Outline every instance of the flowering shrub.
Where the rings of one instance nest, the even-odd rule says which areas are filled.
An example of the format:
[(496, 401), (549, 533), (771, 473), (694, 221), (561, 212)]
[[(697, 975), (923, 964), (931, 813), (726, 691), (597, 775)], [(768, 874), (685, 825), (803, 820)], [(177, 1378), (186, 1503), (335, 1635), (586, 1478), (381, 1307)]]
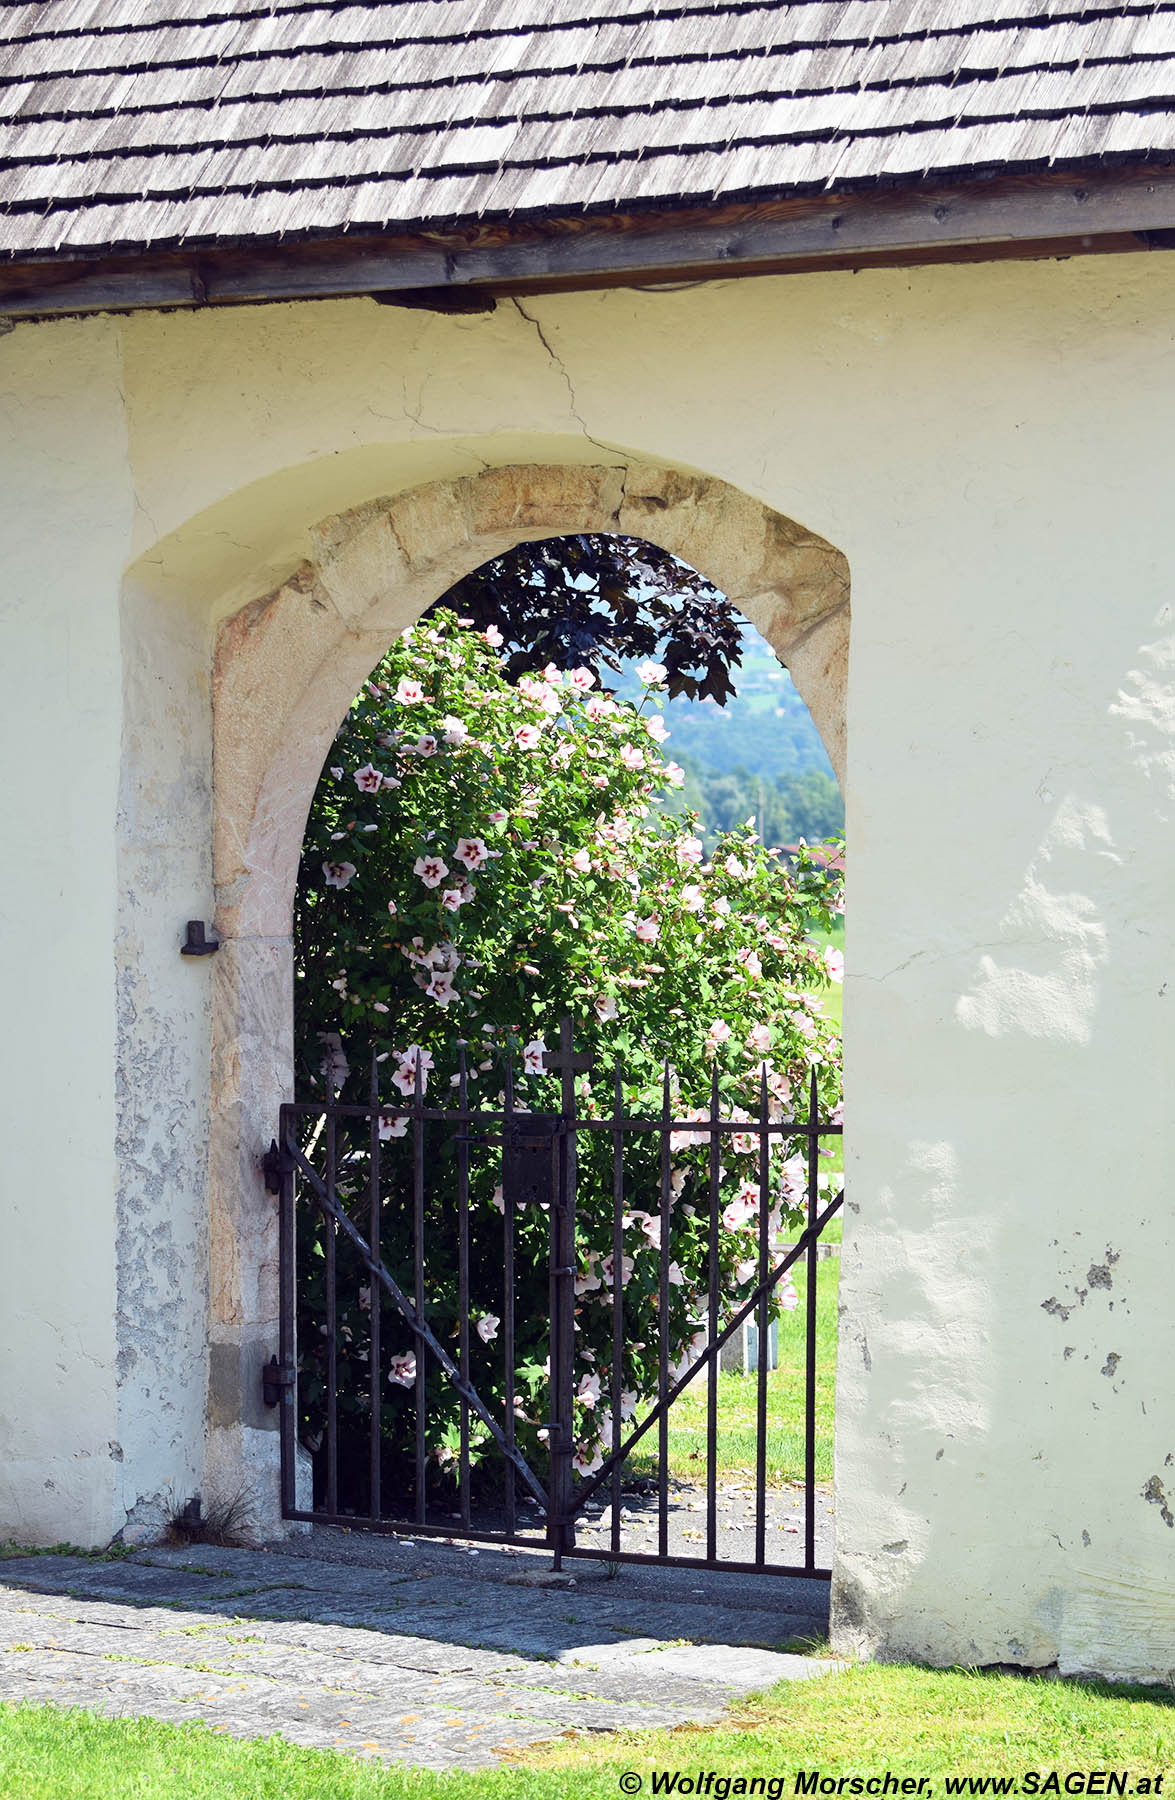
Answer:
[[(715, 1068), (723, 1116), (748, 1126), (722, 1139), (720, 1275), (726, 1316), (753, 1290), (758, 1251), (760, 1083), (765, 1076), (773, 1118), (805, 1112), (811, 1070), (827, 1116), (839, 1106), (839, 1043), (812, 990), (840, 973), (807, 939), (839, 910), (837, 877), (804, 860), (794, 874), (760, 847), (748, 822), (707, 860), (695, 824), (663, 809), (682, 772), (661, 756), (663, 667), (644, 663), (640, 706), (618, 704), (587, 669), (547, 669), (510, 685), (498, 660), (495, 628), (477, 634), (442, 612), (402, 634), (359, 695), (340, 731), (311, 809), (296, 911), (297, 1031), (303, 1083), (363, 1105), (377, 1058), (387, 1173), (384, 1248), (402, 1276), (409, 1255), (410, 1132), (394, 1101), (422, 1086), (428, 1105), (444, 1106), (458, 1079), (456, 1041), (466, 1040), (470, 1105), (500, 1107), (509, 1057), (519, 1109), (558, 1111), (559, 1085), (542, 1065), (562, 1014), (575, 1018), (578, 1047), (596, 1052), (596, 1077), (581, 1079), (581, 1112), (605, 1117), (617, 1069), (626, 1111), (655, 1117), (668, 1061), (675, 1119), (697, 1123), (708, 1115)], [(671, 1139), (670, 1318), (659, 1321), (660, 1142), (634, 1133), (626, 1146), (623, 1281), (626, 1328), (624, 1411), (631, 1414), (655, 1388), (661, 1324), (668, 1330), (672, 1364), (683, 1367), (704, 1320), (710, 1136), (682, 1128)], [(578, 1468), (594, 1469), (608, 1440), (613, 1268), (611, 1141), (602, 1132), (580, 1137), (577, 1203)], [(490, 1405), (502, 1397), (502, 1170), (483, 1152), (470, 1170), (473, 1382)], [(536, 1449), (547, 1353), (546, 1218), (536, 1205), (517, 1213), (516, 1431), (523, 1451)], [(427, 1233), (429, 1320), (442, 1337), (457, 1332), (452, 1136), (431, 1146)], [(415, 1343), (385, 1307), (384, 1346), (396, 1355), (383, 1391), (384, 1428), (392, 1438), (412, 1421)], [(771, 1139), (771, 1240), (797, 1224), (806, 1181), (800, 1141)], [(442, 1466), (455, 1455), (457, 1402), (435, 1370), (430, 1377), (429, 1448)], [(354, 1411), (364, 1409), (364, 1321), (340, 1313), (354, 1363)], [(363, 1146), (356, 1139), (354, 1194), (364, 1196)], [(314, 1413), (314, 1370), (303, 1375), (303, 1399)]]

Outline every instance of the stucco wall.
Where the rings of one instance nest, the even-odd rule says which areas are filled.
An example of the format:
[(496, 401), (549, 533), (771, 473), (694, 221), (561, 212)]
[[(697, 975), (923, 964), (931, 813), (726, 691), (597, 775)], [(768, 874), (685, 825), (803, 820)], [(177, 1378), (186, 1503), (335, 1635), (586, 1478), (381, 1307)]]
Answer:
[(157, 1538), (170, 1510), (201, 1490), (207, 1382), (209, 1046), (212, 995), (207, 961), (178, 955), (187, 919), (211, 920), (211, 714), (207, 613), (176, 596), (166, 607), (131, 577), (123, 583), (120, 625), (124, 692), (123, 752), (118, 802), (118, 924), (115, 948), (117, 1015), (117, 1198), (115, 1243), (120, 1437), (124, 1455), (119, 1524), (128, 1540)]
[(119, 389), (121, 345), (116, 326), (98, 321), (43, 332), (21, 327), (0, 341), (0, 433), (3, 461), (0, 599), (0, 733), (3, 739), (0, 822), (4, 867), (0, 893), (0, 1539), (103, 1541), (117, 1528), (121, 1448), (115, 1380), (115, 1023), (116, 843), (114, 827), (122, 722), (118, 593), (130, 543), (131, 490)]
[[(502, 304), (491, 317), (436, 318), (360, 301), (22, 328), (10, 340), (78, 343), (93, 406), (115, 341), (121, 344), (128, 453), (74, 435), (95, 546), (109, 519), (92, 495), (136, 488), (134, 604), (168, 617), (151, 653), (171, 672), (172, 708), (135, 701), (149, 728), (123, 770), (123, 793), (160, 726), (183, 745), (163, 811), (179, 857), (160, 902), (194, 917), (208, 892), (198, 847), (207, 828), (206, 685), (213, 624), (287, 577), (312, 550), (311, 525), (364, 500), (503, 463), (643, 459), (706, 471), (820, 534), (846, 554), (853, 579), (848, 786), (851, 869), (847, 1030), (850, 1189), (838, 1430), (838, 1630), (844, 1643), (947, 1660), (1040, 1662), (1157, 1675), (1175, 1667), (1175, 1427), (1171, 1271), (1173, 848), (1175, 693), (1168, 438), (1175, 383), (1168, 262), (1145, 257), (755, 280), (661, 294), (621, 291)], [(199, 1114), (209, 1051), (207, 1011), (189, 987), (168, 1000), (168, 1045), (151, 1106), (180, 1140)], [(111, 894), (113, 845), (93, 807), (63, 839), (39, 843), (41, 881), (76, 888)], [(165, 1165), (180, 1260), (198, 1242), (205, 1141)], [(110, 951), (93, 963), (82, 1039), (97, 1071), (112, 1059)], [(138, 1452), (138, 1493), (161, 1489), (193, 1422), (177, 1410), (174, 1448)], [(77, 1207), (72, 1172), (31, 1157), (48, 1210)], [(169, 1366), (196, 1367), (204, 1345), (190, 1304), (169, 1323), (184, 1339)], [(8, 486), (0, 503), (3, 534), (25, 542), (30, 511)], [(68, 604), (92, 629), (94, 550)], [(136, 912), (143, 943), (155, 927), (155, 901)], [(199, 963), (166, 980), (214, 979)], [(45, 909), (26, 901), (46, 945)], [(19, 1504), (35, 1504), (31, 1469)]]

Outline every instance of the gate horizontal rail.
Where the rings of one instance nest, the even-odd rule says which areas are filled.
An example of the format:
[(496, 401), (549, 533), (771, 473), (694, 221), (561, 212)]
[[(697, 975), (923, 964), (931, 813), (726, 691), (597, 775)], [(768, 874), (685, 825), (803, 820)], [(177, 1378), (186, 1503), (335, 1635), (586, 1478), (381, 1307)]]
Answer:
[[(460, 1046), (455, 1107), (425, 1106), (419, 1061), (412, 1095), (383, 1100), (374, 1061), (367, 1104), (299, 1100), (281, 1107), (280, 1138), (266, 1160), (267, 1181), (279, 1193), (282, 1504), (285, 1517), (377, 1531), (551, 1549), (557, 1568), (563, 1556), (828, 1579), (815, 1555), (818, 1239), (843, 1205), (843, 1189), (820, 1209), (819, 1140), (841, 1135), (840, 1120), (820, 1118), (816, 1072), (811, 1072), (805, 1118), (773, 1116), (763, 1067), (757, 1117), (722, 1117), (716, 1065), (708, 1113), (677, 1117), (667, 1065), (659, 1114), (625, 1114), (620, 1070), (614, 1072), (611, 1114), (585, 1117), (577, 1108), (575, 1075), (588, 1061), (572, 1052), (570, 1021), (563, 1021), (560, 1050), (544, 1059), (562, 1077), (560, 1113), (536, 1114), (518, 1106), (508, 1065), (501, 1108), (470, 1107), (464, 1047)], [(659, 1211), (639, 1214), (657, 1256), (655, 1309), (660, 1322), (671, 1317), (671, 1286), (683, 1279), (674, 1258), (674, 1153), (709, 1146), (705, 1170), (694, 1167), (695, 1199), (705, 1203), (704, 1284), (693, 1295), (706, 1340), (683, 1368), (664, 1325), (658, 1332), (655, 1390), (642, 1395), (649, 1410), (625, 1435), (626, 1390), (625, 1235), (636, 1200), (626, 1177), (625, 1149), (644, 1137), (656, 1147), (658, 1173), (647, 1177)], [(611, 1368), (580, 1380), (608, 1398), (609, 1442), (575, 1480), (577, 1278), (597, 1287), (598, 1249), (582, 1262), (577, 1237), (577, 1144), (611, 1139)], [(805, 1269), (802, 1560), (788, 1563), (767, 1555), (770, 1326), (784, 1278), (798, 1265)], [(758, 1325), (755, 1370), (754, 1557), (718, 1555), (719, 1368), (722, 1351), (752, 1319)], [(493, 1313), (486, 1347), (502, 1327), (500, 1372), (473, 1377), (470, 1156), (499, 1151), (501, 1228), (500, 1319)], [(691, 1383), (706, 1374), (704, 1550), (687, 1556), (670, 1543), (670, 1411)], [(752, 1292), (731, 1298), (724, 1285), (721, 1251), (722, 1146), (734, 1133), (758, 1146)], [(533, 1312), (520, 1323), (530, 1355), (548, 1341), (545, 1437), (547, 1480), (535, 1472), (536, 1443), (520, 1450), (515, 1416), (534, 1426), (518, 1394), (516, 1288), (528, 1282)], [(656, 1430), (656, 1550), (626, 1548), (621, 1514), (633, 1453)], [(399, 1481), (400, 1458), (390, 1473), (383, 1393), (385, 1380), (413, 1393), (411, 1517), (401, 1497), (384, 1505), (385, 1483)], [(787, 1140), (802, 1145), (804, 1229), (785, 1246), (773, 1243), (772, 1203), (782, 1219), (784, 1187), (772, 1194), (774, 1148)], [(543, 1273), (533, 1259), (519, 1263), (516, 1212), (538, 1206), (546, 1216), (547, 1335), (535, 1351), (534, 1283)], [(437, 1334), (451, 1307), (426, 1278), (426, 1240), (450, 1232), (455, 1208), (456, 1353)], [(297, 1445), (313, 1410), (304, 1395), (319, 1386), (318, 1492), (310, 1506), (298, 1503)], [(457, 1448), (428, 1444), (430, 1368), (457, 1397)], [(474, 1501), (472, 1428), (476, 1421), (501, 1463), (501, 1499)], [(452, 1168), (445, 1206), (428, 1197), (426, 1140), (442, 1127)], [(576, 1543), (576, 1518), (606, 1490), (612, 1503), (607, 1545)], [(429, 1499), (429, 1459), (452, 1462), (457, 1491)], [(391, 1359), (383, 1351), (383, 1331), (399, 1319), (416, 1350)], [(340, 1448), (366, 1436), (365, 1468), (340, 1471)], [(544, 1518), (540, 1530), (519, 1516), (518, 1482)], [(406, 1277), (398, 1281), (383, 1248), (390, 1232), (399, 1244)], [(356, 1304), (367, 1313), (366, 1348), (358, 1348), (351, 1324)], [(355, 1188), (339, 1186), (365, 1176), (366, 1219), (357, 1224)], [(341, 1252), (347, 1278), (364, 1277), (356, 1296), (339, 1294)], [(383, 1148), (390, 1137), (408, 1139), (399, 1155)], [(479, 1217), (476, 1237), (484, 1261), (485, 1221)], [(364, 1393), (354, 1371), (366, 1364)]]

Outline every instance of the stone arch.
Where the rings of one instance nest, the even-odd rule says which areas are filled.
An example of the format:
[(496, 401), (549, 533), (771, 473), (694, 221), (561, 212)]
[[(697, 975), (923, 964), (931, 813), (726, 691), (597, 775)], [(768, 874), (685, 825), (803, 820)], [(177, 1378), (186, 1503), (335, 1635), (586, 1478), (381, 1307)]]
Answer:
[(221, 954), (216, 958), (211, 1179), (211, 1340), (209, 1482), (230, 1491), (252, 1479), (261, 1527), (276, 1530), (276, 1417), (260, 1406), (260, 1366), (276, 1345), (276, 1227), (260, 1181), (259, 1162), (289, 1089), (292, 1067), (292, 904), (307, 813), (331, 739), (354, 694), (395, 635), (465, 574), (524, 540), (583, 532), (619, 532), (645, 538), (696, 567), (730, 596), (790, 669), (843, 783), (849, 591), (846, 559), (825, 540), (717, 479), (632, 461), (610, 466), (520, 465), (427, 485), (326, 519), (310, 530), (312, 557), (279, 587), (235, 612), (219, 628), (213, 667), (213, 865)]

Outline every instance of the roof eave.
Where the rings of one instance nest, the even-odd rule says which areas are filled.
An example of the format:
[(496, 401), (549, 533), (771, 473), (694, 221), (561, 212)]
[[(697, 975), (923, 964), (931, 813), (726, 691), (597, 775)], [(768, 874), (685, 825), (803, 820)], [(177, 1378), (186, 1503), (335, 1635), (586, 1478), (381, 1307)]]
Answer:
[(503, 294), (868, 266), (1164, 248), (1175, 229), (1175, 169), (1149, 166), (980, 177), (837, 194), (757, 197), (706, 205), (678, 205), (624, 214), (523, 219), (274, 243), (239, 240), (158, 248), (108, 247), (0, 264), (0, 316), (15, 318), (370, 295), (457, 310)]

